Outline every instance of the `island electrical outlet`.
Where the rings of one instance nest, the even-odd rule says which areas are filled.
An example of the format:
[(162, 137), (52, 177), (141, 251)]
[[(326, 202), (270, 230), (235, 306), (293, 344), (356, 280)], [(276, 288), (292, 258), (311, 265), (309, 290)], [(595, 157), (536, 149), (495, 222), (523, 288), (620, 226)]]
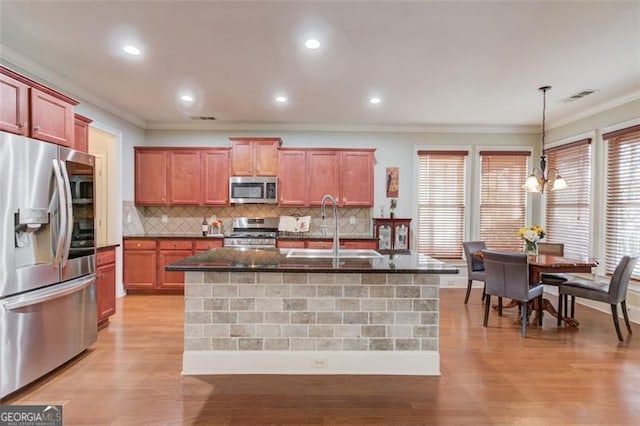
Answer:
[(327, 368), (328, 366), (328, 359), (326, 358), (314, 358), (312, 361), (312, 367), (315, 368)]

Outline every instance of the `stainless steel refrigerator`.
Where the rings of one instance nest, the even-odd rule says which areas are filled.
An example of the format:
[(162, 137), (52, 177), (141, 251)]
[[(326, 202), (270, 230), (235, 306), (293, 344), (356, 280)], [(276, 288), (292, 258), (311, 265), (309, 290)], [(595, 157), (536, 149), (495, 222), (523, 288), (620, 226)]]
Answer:
[(88, 154), (0, 131), (0, 399), (49, 372), (84, 351), (97, 340), (97, 328), (95, 274), (95, 229), (93, 191), (95, 158)]

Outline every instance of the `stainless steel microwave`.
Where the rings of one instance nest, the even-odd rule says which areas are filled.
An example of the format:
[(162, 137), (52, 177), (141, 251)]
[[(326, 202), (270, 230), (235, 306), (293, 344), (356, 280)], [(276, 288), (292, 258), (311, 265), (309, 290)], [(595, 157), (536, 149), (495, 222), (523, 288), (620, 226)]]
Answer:
[(235, 176), (230, 178), (229, 189), (230, 199), (230, 203), (252, 203), (277, 204), (277, 177), (253, 177)]

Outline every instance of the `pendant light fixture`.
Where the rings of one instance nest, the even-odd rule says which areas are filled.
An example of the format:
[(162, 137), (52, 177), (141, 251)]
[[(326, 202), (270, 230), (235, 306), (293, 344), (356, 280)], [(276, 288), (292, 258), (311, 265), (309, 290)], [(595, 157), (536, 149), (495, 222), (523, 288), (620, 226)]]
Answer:
[(545, 131), (546, 97), (546, 92), (551, 89), (551, 86), (544, 86), (539, 88), (543, 93), (542, 127), (542, 152), (540, 158), (539, 167), (535, 167), (532, 172), (528, 177), (524, 186), (528, 192), (539, 193), (543, 193), (546, 187), (552, 190), (557, 190), (567, 188), (567, 183), (556, 168), (549, 169), (547, 172), (546, 167), (547, 164), (545, 150)]

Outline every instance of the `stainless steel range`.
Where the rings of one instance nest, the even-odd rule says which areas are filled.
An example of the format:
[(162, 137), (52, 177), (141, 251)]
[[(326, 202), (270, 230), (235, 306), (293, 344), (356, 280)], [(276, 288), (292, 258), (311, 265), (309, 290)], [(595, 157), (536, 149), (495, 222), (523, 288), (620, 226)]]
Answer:
[(255, 218), (241, 217), (239, 218), (234, 218), (232, 224), (233, 228), (233, 232), (225, 236), (224, 243), (224, 247), (261, 248), (276, 248), (276, 239), (278, 231), (279, 217)]

